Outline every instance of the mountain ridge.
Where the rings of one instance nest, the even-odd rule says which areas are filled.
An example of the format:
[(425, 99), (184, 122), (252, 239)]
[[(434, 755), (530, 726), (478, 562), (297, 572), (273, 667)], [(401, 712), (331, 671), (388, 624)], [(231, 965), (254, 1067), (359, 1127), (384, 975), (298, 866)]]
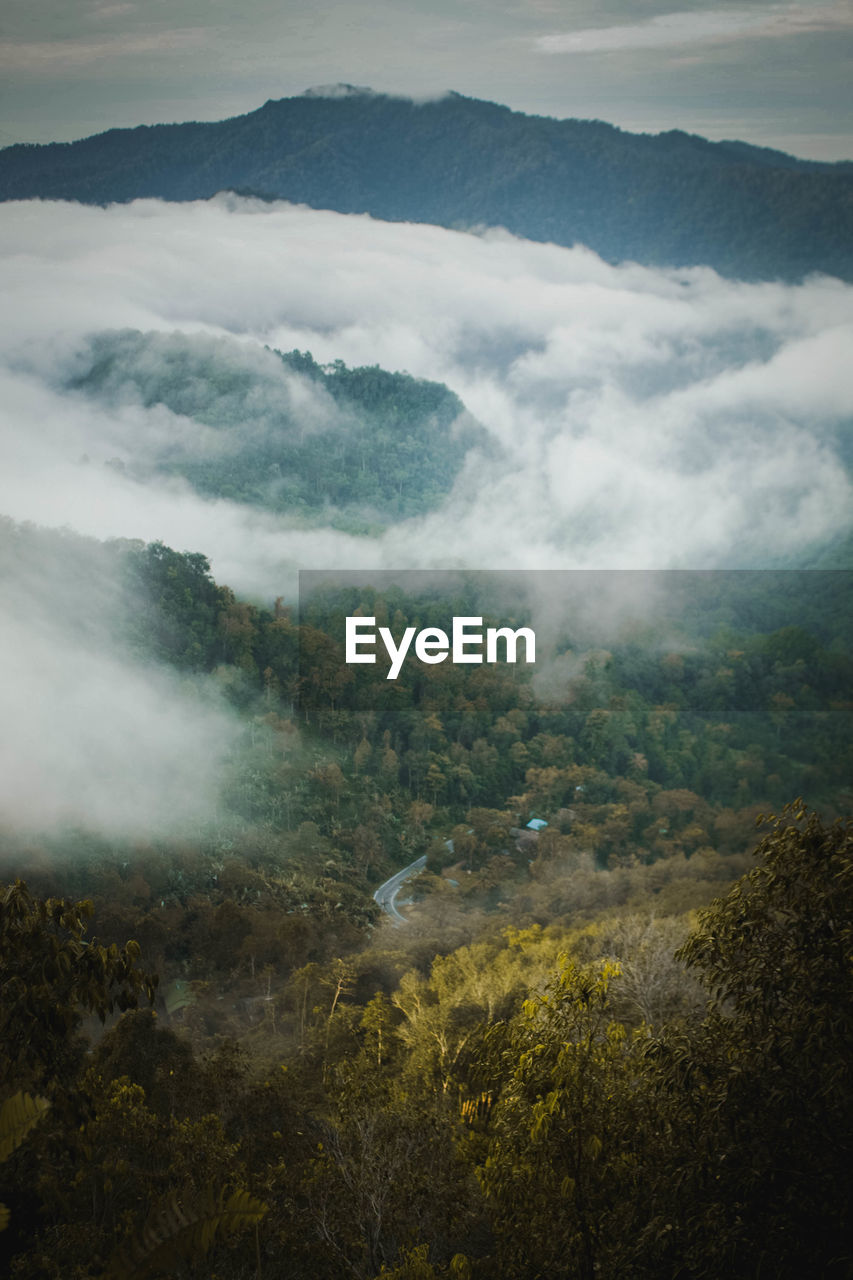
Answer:
[(113, 130), (71, 143), (19, 144), (0, 150), (0, 200), (40, 198), (107, 204), (152, 197), (175, 201), (204, 200), (226, 190), (346, 213), (367, 213), (382, 220), (430, 223), (460, 230), (498, 225), (523, 238), (562, 245), (583, 244), (610, 262), (631, 260), (655, 267), (711, 266), (725, 276), (750, 280), (798, 280), (816, 271), (853, 280), (853, 163), (810, 161), (738, 141), (715, 142), (676, 129), (655, 135), (630, 133), (606, 122), (523, 115), (504, 106), (453, 93), (418, 101), (348, 86), (325, 87), (295, 97), (268, 101), (255, 111), (218, 122), (147, 125)]

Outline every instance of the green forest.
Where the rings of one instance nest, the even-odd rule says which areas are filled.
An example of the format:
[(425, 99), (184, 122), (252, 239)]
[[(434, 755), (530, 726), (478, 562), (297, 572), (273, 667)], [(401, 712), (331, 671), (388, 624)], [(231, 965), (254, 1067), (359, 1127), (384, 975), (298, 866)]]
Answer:
[[(853, 1105), (850, 963), (853, 921), (851, 577), (841, 572), (626, 575), (643, 588), (620, 626), (588, 622), (625, 584), (615, 575), (553, 575), (551, 621), (536, 666), (404, 666), (399, 679), (343, 663), (342, 618), (360, 612), (398, 631), (466, 612), (507, 620), (488, 575), (462, 576), (451, 599), (433, 586), (326, 584), (295, 603), (251, 604), (214, 580), (205, 556), (139, 542), (100, 542), (3, 522), (0, 574), (59, 561), (74, 593), (96, 580), (117, 582), (103, 629), (134, 661), (168, 666), (192, 687), (213, 689), (240, 729), (224, 765), (221, 805), (193, 836), (111, 839), (85, 831), (4, 832), (0, 913), (0, 1255), (7, 1275), (84, 1280), (154, 1276), (487, 1280), (851, 1276), (848, 1217)], [(372, 896), (388, 876), (425, 856), (425, 869), (405, 883), (407, 924), (394, 927)], [(513, 626), (535, 618), (536, 606), (517, 606)]]

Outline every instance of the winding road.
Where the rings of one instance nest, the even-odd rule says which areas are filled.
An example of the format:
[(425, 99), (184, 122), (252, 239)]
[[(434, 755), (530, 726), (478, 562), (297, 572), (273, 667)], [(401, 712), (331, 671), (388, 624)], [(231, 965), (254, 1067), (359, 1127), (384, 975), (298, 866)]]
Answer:
[(397, 926), (407, 924), (408, 920), (398, 910), (396, 906), (396, 899), (406, 880), (420, 871), (425, 867), (427, 859), (425, 855), (420, 857), (397, 873), (377, 888), (373, 896), (374, 900)]

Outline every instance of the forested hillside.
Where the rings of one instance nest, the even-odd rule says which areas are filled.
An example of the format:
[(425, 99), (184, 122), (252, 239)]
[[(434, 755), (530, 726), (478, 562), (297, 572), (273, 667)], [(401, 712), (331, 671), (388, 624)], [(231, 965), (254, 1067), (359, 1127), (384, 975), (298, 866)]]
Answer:
[[(124, 423), (121, 452), (101, 460), (140, 482), (180, 477), (201, 494), (270, 509), (293, 523), (322, 518), (339, 527), (376, 530), (384, 523), (429, 511), (449, 492), (470, 447), (486, 445), (486, 434), (465, 411), (461, 401), (444, 385), (374, 367), (349, 368), (341, 361), (322, 367), (307, 352), (280, 353), (194, 335), (109, 331), (94, 336), (79, 353), (67, 388), (114, 413), (113, 448)], [(132, 414), (134, 407), (168, 412), (158, 431), (142, 431)]]
[[(486, 612), (479, 576), (461, 577), (450, 598), (427, 580), (420, 590), (331, 583), (293, 607), (248, 605), (212, 578), (205, 556), (139, 542), (99, 542), (4, 523), (0, 567), (28, 612), (27, 580), (36, 581), (54, 623), (165, 669), (227, 710), (236, 727), (222, 765), (220, 803), (191, 834), (109, 837), (85, 830), (4, 831), (0, 906), (0, 1202), (0, 1254), (14, 1277), (227, 1276), (420, 1280), (663, 1277), (845, 1276), (850, 1125), (851, 830), (835, 817), (851, 809), (851, 585), (849, 573), (599, 575), (553, 576), (537, 666), (404, 666), (399, 678), (342, 662), (341, 619), (357, 610), (392, 628), (446, 624), (447, 612)], [(382, 919), (371, 893), (388, 874), (425, 854), (402, 927)], [(542, 594), (511, 621), (538, 622)], [(631, 579), (634, 601), (616, 624)]]
[(849, 163), (820, 164), (736, 142), (715, 143), (676, 131), (655, 136), (630, 134), (602, 122), (533, 117), (456, 94), (422, 104), (361, 90), (335, 96), (309, 95), (267, 103), (257, 111), (215, 124), (191, 123), (115, 130), (74, 143), (11, 146), (0, 153), (0, 199), (47, 198), (105, 204), (149, 197), (180, 201), (206, 199), (225, 189), (394, 221), (415, 221), (465, 229), (500, 226), (531, 240), (587, 245), (609, 261), (634, 260), (648, 265), (677, 267), (707, 265), (735, 278), (797, 280), (814, 271), (853, 279), (853, 172)]

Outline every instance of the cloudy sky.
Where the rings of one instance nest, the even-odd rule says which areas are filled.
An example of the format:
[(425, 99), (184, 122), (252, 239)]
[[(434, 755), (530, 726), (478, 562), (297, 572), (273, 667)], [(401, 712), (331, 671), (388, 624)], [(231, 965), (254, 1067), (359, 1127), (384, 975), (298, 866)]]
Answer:
[(114, 125), (218, 119), (252, 110), (267, 100), (295, 95), (314, 85), (345, 82), (424, 96), (453, 90), (538, 114), (608, 120), (630, 130), (654, 132), (677, 127), (712, 138), (738, 138), (819, 159), (853, 158), (853, 96), (849, 92), (853, 59), (853, 8), (848, 0), (799, 0), (792, 3), (728, 0), (708, 5), (679, 0), (481, 0), (319, 0), (310, 6), (295, 0), (39, 0), (6, 0), (0, 34), (0, 142), (68, 140), (96, 133)]

